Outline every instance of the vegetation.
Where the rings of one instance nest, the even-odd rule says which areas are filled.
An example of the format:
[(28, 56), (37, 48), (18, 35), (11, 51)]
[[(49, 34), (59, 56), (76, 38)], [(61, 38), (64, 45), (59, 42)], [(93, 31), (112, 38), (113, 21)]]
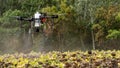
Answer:
[[(73, 48), (75, 48), (83, 50), (91, 48), (89, 49), (116, 49), (114, 48), (120, 49), (120, 47), (118, 47), (120, 39), (120, 0), (0, 0), (0, 54), (7, 53), (5, 52), (11, 53), (15, 53), (15, 54), (9, 54), (1, 55), (0, 58), (0, 68), (120, 68), (120, 51), (115, 50), (111, 51), (112, 50), (104, 51), (105, 50), (100, 51), (96, 50), (82, 52), (84, 51), (77, 51)], [(23, 27), (21, 30), (19, 26), (20, 22), (11, 17), (16, 16), (20, 16), (29, 17), (33, 16), (36, 11), (43, 12), (47, 13), (49, 15), (54, 14), (58, 14), (59, 18), (55, 20), (54, 26), (54, 30), (46, 30), (46, 33), (39, 33), (35, 35), (34, 34), (34, 38), (29, 34), (28, 34), (30, 26), (30, 24), (26, 22), (23, 22)], [(42, 50), (47, 52), (52, 50), (54, 52), (44, 53), (36, 53), (32, 52), (28, 54), (20, 53), (16, 53), (14, 52), (28, 52), (32, 50), (35, 51), (39, 50), (43, 51)], [(71, 51), (73, 50), (74, 52), (57, 52), (53, 50), (62, 51), (66, 51), (64, 47), (69, 49)], [(41, 43), (40, 37), (41, 38), (43, 38)], [(43, 44), (43, 47), (38, 46)], [(46, 36), (42, 35), (42, 37), (41, 34), (45, 34)], [(39, 45), (37, 44), (35, 43), (39, 43)], [(51, 48), (54, 47), (53, 49)]]
[[(120, 37), (120, 0), (0, 0), (0, 54), (6, 53), (14, 53), (16, 54), (9, 54), (1, 55), (0, 58), (0, 68), (120, 68), (120, 51), (115, 50), (111, 51), (112, 50), (104, 51), (105, 50), (100, 51), (96, 50), (82, 52), (84, 51), (77, 51), (75, 50), (101, 49), (120, 49), (119, 45)], [(36, 11), (43, 12), (47, 13), (49, 15), (54, 14), (58, 14), (59, 18), (54, 20), (54, 26), (53, 30), (48, 30), (48, 33), (42, 33), (42, 32), (34, 34), (34, 38), (33, 36), (29, 34), (30, 23), (26, 22), (21, 22), (25, 24), (23, 24), (22, 29), (19, 27), (20, 22), (11, 17), (16, 16), (30, 17), (33, 16)], [(31, 50), (34, 51), (43, 51), (45, 52), (52, 51), (54, 52), (44, 53), (38, 53), (32, 52), (28, 54), (21, 53), (15, 53), (17, 52), (30, 52)], [(67, 50), (67, 48), (71, 51), (73, 50), (74, 52), (62, 52)], [(58, 52), (55, 51), (60, 51)]]
[[(76, 41), (80, 40), (78, 44), (85, 45), (94, 43), (96, 45), (103, 43), (106, 43), (103, 41), (110, 40), (119, 39), (120, 37), (120, 1), (118, 0), (49, 0), (51, 1), (45, 0), (15, 0), (17, 1), (11, 0), (0, 0), (0, 33), (8, 31), (6, 32), (17, 32), (18, 29), (19, 31), (19, 25), (18, 21), (17, 21), (12, 18), (9, 17), (17, 15), (24, 16), (33, 16), (33, 14), (37, 11), (41, 12), (45, 12), (49, 14), (59, 14), (59, 19), (55, 20), (55, 23), (58, 25), (54, 25), (53, 36), (56, 37), (57, 40), (60, 44), (61, 42), (64, 43), (60, 45), (64, 45), (68, 43), (66, 42), (70, 42), (74, 40), (68, 40), (76, 38)], [(28, 32), (28, 23), (25, 23), (24, 26), (25, 32)], [(75, 43), (77, 42), (72, 42)], [(107, 45), (109, 45), (108, 43)], [(60, 40), (61, 39), (63, 40)], [(66, 41), (67, 40), (69, 41)], [(62, 42), (63, 41), (65, 42)]]
[(15, 68), (119, 68), (120, 66), (120, 51), (114, 51), (116, 50), (111, 51), (109, 50), (107, 51), (89, 51), (83, 52), (83, 51), (67, 52), (50, 52), (45, 54), (32, 52), (28, 54), (22, 54), (24, 53), (18, 54), (19, 53), (13, 54), (7, 54), (0, 56), (0, 67), (3, 68), (12, 68), (10, 67)]

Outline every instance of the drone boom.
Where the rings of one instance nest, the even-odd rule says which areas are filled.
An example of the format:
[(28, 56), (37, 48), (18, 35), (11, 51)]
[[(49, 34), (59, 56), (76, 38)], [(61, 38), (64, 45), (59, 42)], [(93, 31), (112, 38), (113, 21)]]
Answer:
[(41, 20), (43, 18), (58, 18), (58, 15), (53, 15), (49, 16), (42, 16), (39, 18), (32, 18), (34, 17), (30, 18), (18, 16), (14, 16), (14, 18), (18, 19), (16, 20), (25, 21), (30, 21)]
[(44, 16), (40, 18), (58, 18), (58, 15), (53, 15), (49, 16)]

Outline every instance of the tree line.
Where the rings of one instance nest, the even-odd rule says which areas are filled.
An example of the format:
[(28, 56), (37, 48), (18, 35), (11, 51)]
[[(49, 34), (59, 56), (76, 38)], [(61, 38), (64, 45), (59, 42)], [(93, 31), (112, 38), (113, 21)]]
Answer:
[[(18, 21), (14, 20), (9, 17), (17, 15), (22, 16), (33, 16), (33, 14), (37, 11), (41, 12), (45, 12), (49, 14), (58, 14), (59, 16), (59, 18), (54, 22), (58, 24), (54, 26), (53, 36), (57, 38), (58, 39), (63, 39), (60, 41), (64, 40), (63, 43), (65, 45), (70, 44), (66, 42), (68, 41), (70, 42), (72, 41), (75, 45), (75, 42), (73, 42), (73, 39), (78, 40), (80, 42), (81, 42), (80, 44), (84, 45), (88, 43), (89, 44), (93, 44), (93, 47), (97, 45), (102, 43), (107, 40), (115, 40), (120, 38), (120, 1), (118, 0), (0, 0), (0, 32), (2, 33), (6, 33), (6, 32), (10, 33), (18, 31), (19, 27), (18, 28), (19, 24)], [(25, 23), (24, 26), (25, 29), (29, 28), (28, 27), (28, 23)], [(72, 39), (70, 39), (71, 37)]]

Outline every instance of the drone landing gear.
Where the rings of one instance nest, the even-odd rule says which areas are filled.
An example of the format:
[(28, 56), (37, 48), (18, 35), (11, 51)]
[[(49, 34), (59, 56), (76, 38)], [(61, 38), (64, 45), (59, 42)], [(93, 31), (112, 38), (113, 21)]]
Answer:
[(36, 27), (35, 32), (40, 32), (39, 28), (37, 28)]
[(34, 32), (36, 33), (40, 33), (38, 32), (42, 33), (43, 31), (43, 29), (38, 27), (36, 28), (34, 28)]

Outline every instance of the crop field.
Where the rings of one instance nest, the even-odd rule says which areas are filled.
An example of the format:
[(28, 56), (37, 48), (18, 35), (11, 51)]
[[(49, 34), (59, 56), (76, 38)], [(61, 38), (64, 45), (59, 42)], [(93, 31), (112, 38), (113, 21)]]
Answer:
[(47, 53), (40, 53), (32, 52), (28, 54), (18, 53), (13, 54), (9, 54), (1, 55), (0, 58), (0, 68), (120, 68), (120, 53), (119, 49), (118, 51), (112, 50), (114, 51), (107, 50), (109, 51), (101, 51), (96, 50), (92, 51), (77, 51), (69, 52), (71, 51), (65, 52), (59, 52), (55, 51)]

